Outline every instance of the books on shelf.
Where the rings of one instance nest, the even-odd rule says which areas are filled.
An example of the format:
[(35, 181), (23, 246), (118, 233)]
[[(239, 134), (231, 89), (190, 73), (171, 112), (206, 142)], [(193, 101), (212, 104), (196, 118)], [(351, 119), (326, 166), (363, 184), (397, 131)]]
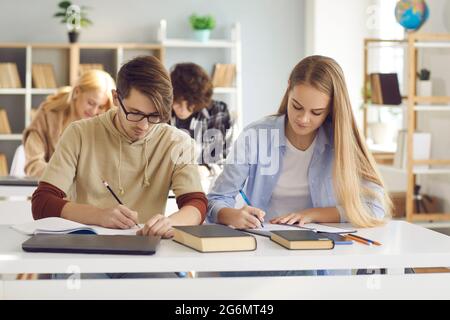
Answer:
[(236, 65), (234, 64), (215, 64), (212, 79), (213, 87), (233, 87), (236, 73)]
[(330, 250), (334, 248), (334, 241), (319, 233), (309, 230), (285, 230), (281, 231), (272, 231), (271, 240), (288, 249), (293, 250)]
[(0, 88), (22, 88), (22, 85), (18, 70), (17, 65), (16, 63), (0, 63)]
[[(413, 155), (412, 159), (417, 160), (427, 160), (431, 158), (431, 133), (421, 132), (415, 132), (413, 135)], [(397, 143), (397, 149), (394, 158), (394, 167), (401, 169), (406, 169), (407, 163), (407, 153), (408, 155), (407, 146), (407, 130), (400, 130), (398, 134)], [(430, 165), (415, 165), (414, 168), (416, 170), (425, 170), (429, 169)]]
[(250, 251), (255, 250), (257, 245), (255, 237), (244, 232), (222, 225), (211, 224), (192, 226), (178, 226), (174, 227), (174, 236), (173, 240), (179, 243), (201, 252), (215, 252), (238, 251)]
[(12, 133), (6, 110), (0, 108), (0, 134), (10, 134)]
[(1, 153), (0, 156), (0, 176), (7, 176), (9, 173), (7, 160), (6, 155)]
[(40, 89), (48, 89), (57, 88), (57, 82), (56, 84), (54, 69), (52, 64), (32, 64), (32, 71), (33, 87)]
[(398, 77), (397, 73), (371, 73), (370, 76), (370, 81), (372, 96), (372, 104), (389, 105), (400, 105), (402, 102), (402, 97), (400, 91)]
[(103, 64), (80, 64), (79, 67), (79, 76), (80, 76), (85, 72), (89, 70), (100, 70), (104, 71), (104, 67)]

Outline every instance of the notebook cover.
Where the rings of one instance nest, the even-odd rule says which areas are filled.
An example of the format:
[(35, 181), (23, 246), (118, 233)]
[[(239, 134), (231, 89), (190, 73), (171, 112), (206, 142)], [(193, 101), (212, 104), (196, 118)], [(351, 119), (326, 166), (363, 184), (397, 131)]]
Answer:
[(398, 77), (396, 73), (379, 73), (381, 89), (383, 104), (388, 105), (399, 105), (402, 103), (402, 99), (399, 87)]
[(320, 239), (323, 239), (329, 240), (327, 237), (320, 233), (319, 234), (315, 232), (306, 230), (284, 230), (282, 231), (272, 231), (272, 233), (277, 235), (289, 241), (324, 241)]
[(244, 232), (237, 230), (231, 228), (223, 225), (210, 225), (188, 226), (177, 226), (173, 228), (175, 228), (199, 238), (206, 238), (239, 237), (247, 237), (251, 236)]
[(41, 234), (33, 236), (22, 244), (23, 250), (29, 252), (71, 253), (98, 254), (114, 254), (137, 255), (151, 255), (155, 253), (160, 240), (158, 237), (142, 236), (102, 235), (83, 235), (75, 234), (53, 235)]

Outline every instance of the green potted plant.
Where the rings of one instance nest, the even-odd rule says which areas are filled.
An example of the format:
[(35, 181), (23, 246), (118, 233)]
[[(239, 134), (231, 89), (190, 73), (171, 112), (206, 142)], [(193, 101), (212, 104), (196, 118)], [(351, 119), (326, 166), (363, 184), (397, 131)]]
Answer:
[(59, 11), (54, 14), (54, 17), (61, 18), (60, 22), (66, 25), (68, 30), (68, 34), (70, 43), (74, 43), (78, 41), (79, 34), (81, 27), (87, 27), (93, 24), (87, 17), (86, 11), (88, 8), (84, 6), (73, 5), (70, 1), (61, 1), (58, 5)]
[(417, 74), (418, 78), (419, 78), (417, 90), (418, 96), (432, 96), (432, 87), (431, 74), (430, 70), (423, 68)]
[(195, 38), (199, 41), (203, 42), (207, 42), (209, 40), (210, 36), (210, 31), (215, 28), (216, 23), (214, 18), (210, 15), (201, 16), (194, 14), (192, 14), (189, 18), (189, 20), (194, 31)]

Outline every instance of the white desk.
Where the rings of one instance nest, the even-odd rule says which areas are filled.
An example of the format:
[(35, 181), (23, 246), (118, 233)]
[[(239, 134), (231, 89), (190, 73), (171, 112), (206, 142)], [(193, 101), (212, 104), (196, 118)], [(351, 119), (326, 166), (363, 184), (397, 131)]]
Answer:
[[(223, 271), (248, 271), (385, 268), (392, 270), (401, 270), (412, 267), (450, 267), (450, 237), (404, 222), (393, 221), (386, 227), (362, 230), (358, 234), (384, 243), (382, 247), (370, 247), (356, 243), (351, 246), (338, 246), (332, 251), (289, 251), (263, 237), (258, 237), (258, 250), (251, 252), (202, 254), (169, 240), (163, 240), (155, 256), (132, 256), (26, 253), (21, 250), (21, 243), (28, 238), (4, 226), (0, 226), (0, 274), (23, 273), (66, 273), (75, 268), (83, 273), (147, 272), (204, 271), (214, 272)], [(0, 297), (7, 298), (130, 298), (167, 299), (225, 299), (248, 298), (254, 299), (313, 298), (428, 298), (450, 298), (450, 274), (405, 275), (400, 272), (395, 274), (367, 276), (278, 277), (262, 278), (205, 278), (191, 279), (81, 280), (81, 287), (76, 289), (70, 287), (69, 280), (3, 281), (0, 286)]]
[(38, 187), (28, 186), (8, 186), (0, 185), (0, 197), (25, 197), (23, 198), (31, 197), (33, 193), (36, 189)]

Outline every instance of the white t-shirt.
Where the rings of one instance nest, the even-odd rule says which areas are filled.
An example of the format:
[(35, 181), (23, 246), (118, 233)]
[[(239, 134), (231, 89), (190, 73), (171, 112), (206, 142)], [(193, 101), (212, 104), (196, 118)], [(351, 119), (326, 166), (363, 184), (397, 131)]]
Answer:
[(298, 212), (312, 207), (312, 203), (308, 180), (308, 171), (316, 142), (316, 138), (307, 150), (303, 151), (296, 148), (286, 139), (287, 145), (286, 152), (283, 159), (282, 170), (277, 183), (273, 191), (271, 199), (269, 203), (266, 220), (274, 217), (289, 213)]

